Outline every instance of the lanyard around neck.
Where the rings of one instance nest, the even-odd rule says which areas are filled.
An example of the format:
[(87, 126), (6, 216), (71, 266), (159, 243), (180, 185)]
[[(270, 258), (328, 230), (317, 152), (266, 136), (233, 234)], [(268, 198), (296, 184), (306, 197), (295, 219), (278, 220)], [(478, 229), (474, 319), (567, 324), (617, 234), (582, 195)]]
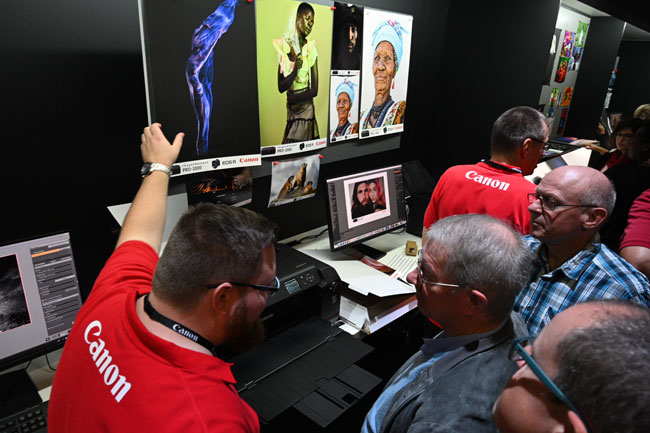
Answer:
[(149, 300), (149, 293), (144, 296), (144, 309), (145, 311), (151, 319), (160, 323), (166, 327), (208, 349), (213, 356), (217, 356), (216, 354), (217, 348), (209, 340), (192, 330), (165, 316), (154, 309)]
[(516, 173), (523, 174), (522, 170), (520, 168), (514, 167), (510, 167), (500, 163), (491, 160), (483, 159), (480, 161), (482, 162), (493, 168), (499, 169), (505, 171), (515, 172)]

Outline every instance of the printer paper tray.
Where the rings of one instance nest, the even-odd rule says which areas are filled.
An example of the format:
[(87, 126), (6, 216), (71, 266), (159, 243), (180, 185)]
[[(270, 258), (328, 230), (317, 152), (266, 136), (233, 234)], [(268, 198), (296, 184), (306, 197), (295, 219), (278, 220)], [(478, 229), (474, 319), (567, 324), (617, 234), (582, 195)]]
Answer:
[(314, 317), (298, 324), (276, 335), (259, 346), (230, 360), (234, 364), (232, 369), (240, 396), (256, 411), (262, 423), (267, 423), (318, 388), (323, 381), (331, 379), (372, 351), (372, 347), (352, 337), (348, 334)]

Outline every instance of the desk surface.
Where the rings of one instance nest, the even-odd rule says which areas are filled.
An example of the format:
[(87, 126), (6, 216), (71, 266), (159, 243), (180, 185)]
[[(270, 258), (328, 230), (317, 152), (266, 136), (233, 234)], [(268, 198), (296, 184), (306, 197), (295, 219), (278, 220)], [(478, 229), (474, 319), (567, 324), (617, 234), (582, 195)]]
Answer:
[[(376, 331), (417, 307), (417, 301), (414, 293), (409, 295), (397, 295), (384, 298), (367, 299), (380, 309), (374, 312), (368, 304), (364, 305), (359, 301), (365, 296), (347, 296), (343, 293), (341, 301), (341, 308), (340, 315), (347, 323), (340, 327), (350, 334), (356, 334), (360, 331), (368, 334)], [(385, 252), (397, 249), (402, 249), (401, 254), (406, 258), (405, 249), (407, 241), (414, 241), (418, 246), (418, 250), (421, 246), (421, 238), (399, 230), (397, 233), (392, 232), (364, 242), (364, 244)], [(306, 240), (293, 247), (307, 254), (314, 250), (325, 254), (329, 249), (329, 240), (325, 225), (305, 233), (282, 240), (283, 244), (320, 234), (320, 236)], [(332, 265), (336, 271), (336, 261)]]

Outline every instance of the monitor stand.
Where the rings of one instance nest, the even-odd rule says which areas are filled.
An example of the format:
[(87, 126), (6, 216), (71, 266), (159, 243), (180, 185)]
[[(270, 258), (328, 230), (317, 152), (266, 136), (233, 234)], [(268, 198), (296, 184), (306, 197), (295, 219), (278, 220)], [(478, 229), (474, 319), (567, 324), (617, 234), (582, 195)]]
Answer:
[(39, 404), (42, 400), (35, 385), (24, 368), (0, 375), (0, 418), (7, 417), (24, 409)]
[(386, 255), (386, 252), (377, 249), (361, 243), (350, 247), (358, 251), (364, 255), (369, 257), (375, 260), (378, 260)]

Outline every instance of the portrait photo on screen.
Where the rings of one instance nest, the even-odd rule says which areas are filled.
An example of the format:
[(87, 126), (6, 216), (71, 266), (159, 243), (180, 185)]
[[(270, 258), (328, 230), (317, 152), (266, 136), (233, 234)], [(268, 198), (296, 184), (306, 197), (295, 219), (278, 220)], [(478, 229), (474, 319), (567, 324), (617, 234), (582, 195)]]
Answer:
[(244, 0), (140, 0), (140, 12), (142, 19), (143, 48), (148, 101), (149, 121), (161, 123), (168, 137), (174, 137), (177, 132), (185, 132), (184, 144), (177, 160), (181, 175), (224, 168), (212, 163), (216, 157), (236, 157), (228, 168), (261, 164), (259, 144), (259, 131), (255, 37), (254, 33), (255, 19), (254, 5)]
[(386, 187), (387, 177), (386, 173), (379, 173), (377, 177), (366, 177), (346, 180), (344, 184), (346, 196), (346, 215), (349, 228), (353, 228), (361, 224), (380, 219), (390, 215), (390, 202), (391, 198)]
[(330, 143), (336, 143), (341, 141), (353, 139), (358, 137), (359, 117), (359, 89), (360, 78), (359, 74), (345, 76), (341, 75), (332, 75), (330, 85)]
[(268, 157), (310, 151), (327, 145), (327, 124), (329, 105), (329, 82), (331, 59), (331, 46), (333, 14), (331, 7), (290, 0), (256, 0), (257, 69), (258, 79), (260, 138), (262, 157)]
[(410, 56), (413, 16), (366, 8), (364, 8), (364, 40), (362, 61), (360, 131), (361, 138), (400, 132), (404, 130), (404, 125)]
[(361, 64), (363, 40), (363, 7), (346, 3), (335, 2), (332, 51), (332, 71), (336, 71), (345, 74), (352, 70), (357, 71), (361, 71)]
[(25, 294), (16, 255), (9, 255), (4, 257), (0, 257), (0, 332), (4, 332), (30, 323), (30, 318)]

